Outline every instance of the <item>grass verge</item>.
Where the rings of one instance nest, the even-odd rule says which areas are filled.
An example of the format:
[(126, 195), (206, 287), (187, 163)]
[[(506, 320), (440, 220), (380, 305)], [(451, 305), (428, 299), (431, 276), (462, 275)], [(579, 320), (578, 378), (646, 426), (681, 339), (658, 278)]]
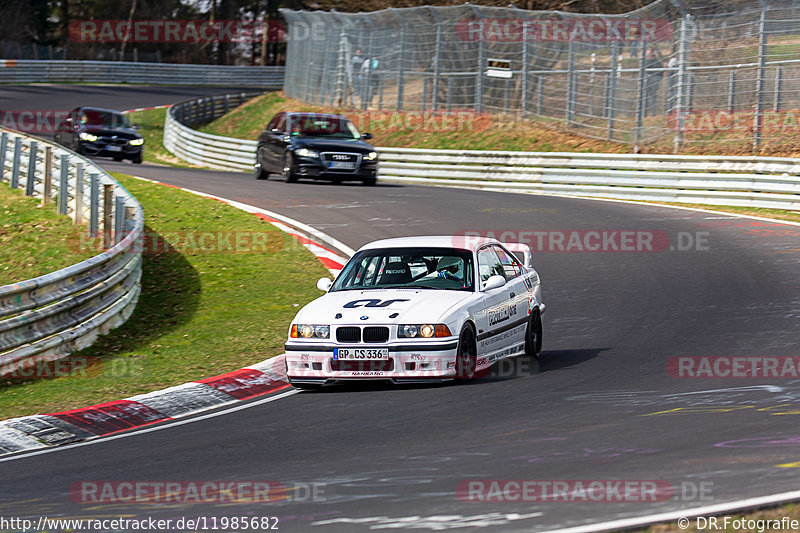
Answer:
[[(329, 273), (313, 256), (293, 239), (259, 218), (219, 202), (122, 175), (114, 175), (140, 202), (145, 211), (147, 238), (143, 260), (142, 293), (134, 314), (126, 324), (101, 339), (93, 346), (75, 354), (59, 367), (64, 375), (35, 380), (23, 376), (0, 383), (0, 418), (58, 411), (121, 398), (223, 373), (282, 353), (288, 324), (300, 306), (319, 295), (314, 282)], [(241, 238), (230, 238), (234, 251), (202, 250), (202, 235), (212, 244), (234, 230)], [(257, 238), (267, 252), (248, 252)], [(171, 252), (153, 253), (154, 248), (165, 249), (165, 242), (172, 244)], [(38, 373), (47, 376), (49, 371), (37, 369)]]
[(71, 244), (86, 239), (87, 227), (74, 225), (69, 217), (57, 213), (54, 204), (42, 205), (41, 198), (26, 197), (21, 189), (11, 189), (7, 183), (0, 183), (0, 286), (44, 275), (92, 257), (94, 253)]
[(135, 111), (128, 113), (128, 118), (132, 124), (137, 124), (141, 127), (139, 131), (145, 140), (144, 160), (150, 162), (171, 166), (182, 167), (199, 168), (176, 157), (167, 150), (163, 144), (163, 139), (164, 125), (167, 109), (163, 108), (160, 109), (152, 109), (140, 111)]
[(363, 112), (350, 109), (314, 106), (286, 97), (280, 92), (273, 92), (253, 99), (199, 130), (208, 133), (244, 139), (256, 139), (272, 116), (281, 111), (298, 111), (338, 113), (348, 116), (362, 132), (371, 132), (374, 137), (371, 143), (376, 146), (429, 148), (436, 149), (463, 149), (466, 145), (473, 149), (544, 151), (603, 152), (628, 152), (629, 146), (618, 143), (598, 141), (543, 128), (541, 124), (530, 121), (520, 121), (504, 115), (477, 114), (466, 110), (455, 110), (439, 115), (423, 114), (416, 112), (371, 111)]

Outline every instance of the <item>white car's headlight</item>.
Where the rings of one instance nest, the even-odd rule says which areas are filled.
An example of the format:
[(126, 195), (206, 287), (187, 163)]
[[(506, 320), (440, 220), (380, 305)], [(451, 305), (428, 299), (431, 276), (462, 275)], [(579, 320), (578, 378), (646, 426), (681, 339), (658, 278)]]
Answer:
[(407, 324), (407, 325), (398, 325), (398, 338), (420, 338), (443, 337), (449, 337), (453, 335), (445, 324)]
[(326, 339), (329, 338), (330, 332), (330, 325), (299, 324), (293, 324), (291, 327), (290, 338), (322, 338)]
[(83, 132), (79, 134), (80, 139), (86, 141), (90, 142), (94, 142), (98, 139), (97, 135), (92, 134), (88, 132)]
[(319, 154), (316, 151), (310, 150), (306, 148), (301, 148), (295, 151), (296, 155), (302, 157), (315, 158), (319, 158)]
[(139, 146), (144, 144), (144, 140), (143, 138), (139, 138), (137, 139), (131, 139), (128, 143), (132, 146)]
[(364, 160), (370, 160), (368, 161), (375, 160), (378, 156), (377, 152), (373, 151), (364, 156)]

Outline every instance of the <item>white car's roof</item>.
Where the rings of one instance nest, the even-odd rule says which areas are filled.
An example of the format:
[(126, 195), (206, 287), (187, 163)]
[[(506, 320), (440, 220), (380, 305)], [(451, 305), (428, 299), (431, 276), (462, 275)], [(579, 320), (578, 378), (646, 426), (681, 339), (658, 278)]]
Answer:
[(451, 248), (474, 251), (478, 248), (488, 243), (500, 243), (496, 239), (477, 236), (461, 235), (450, 235), (448, 236), (417, 236), (385, 239), (374, 241), (363, 246), (359, 250), (383, 248), (425, 247), (446, 248)]

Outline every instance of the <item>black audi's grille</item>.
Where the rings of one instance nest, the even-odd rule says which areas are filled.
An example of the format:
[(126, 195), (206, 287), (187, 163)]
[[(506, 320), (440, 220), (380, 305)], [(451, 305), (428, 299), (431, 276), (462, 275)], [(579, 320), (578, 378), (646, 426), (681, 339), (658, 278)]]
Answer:
[(323, 153), (323, 158), (326, 162), (329, 161), (335, 161), (356, 162), (358, 159), (358, 155), (353, 153)]
[(98, 137), (98, 141), (104, 144), (124, 145), (128, 143), (129, 139), (121, 138), (116, 138), (116, 139), (109, 137)]
[(354, 342), (356, 343), (361, 342), (361, 332), (359, 327), (339, 327), (336, 331), (336, 337), (338, 342)]
[(389, 327), (365, 327), (363, 333), (363, 341), (366, 343), (382, 343), (388, 341), (389, 337)]
[(394, 370), (394, 359), (390, 358), (389, 359), (369, 361), (335, 360), (331, 360), (331, 369), (334, 371), (361, 371), (365, 372), (374, 371), (381, 371), (388, 372)]

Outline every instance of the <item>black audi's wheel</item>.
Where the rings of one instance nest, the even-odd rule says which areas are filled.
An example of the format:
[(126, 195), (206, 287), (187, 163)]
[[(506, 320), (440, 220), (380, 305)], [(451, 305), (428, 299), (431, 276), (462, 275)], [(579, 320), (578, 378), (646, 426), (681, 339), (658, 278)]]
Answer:
[(376, 185), (377, 179), (376, 177), (371, 177), (367, 178), (363, 178), (363, 184), (366, 186), (372, 186)]
[(294, 169), (293, 157), (291, 153), (287, 152), (282, 155), (282, 175), (285, 182), (289, 183), (296, 182), (297, 178), (295, 174)]
[(475, 377), (477, 361), (477, 353), (475, 333), (471, 326), (467, 325), (463, 329), (459, 339), (456, 360), (456, 379), (460, 381), (468, 381)]
[(263, 180), (268, 179), (269, 173), (265, 171), (261, 163), (261, 148), (257, 148), (256, 161), (254, 167), (254, 174), (255, 178), (259, 180)]
[(538, 309), (535, 309), (532, 313), (526, 329), (525, 344), (525, 353), (527, 356), (535, 358), (539, 356), (542, 348), (542, 322), (540, 313)]

